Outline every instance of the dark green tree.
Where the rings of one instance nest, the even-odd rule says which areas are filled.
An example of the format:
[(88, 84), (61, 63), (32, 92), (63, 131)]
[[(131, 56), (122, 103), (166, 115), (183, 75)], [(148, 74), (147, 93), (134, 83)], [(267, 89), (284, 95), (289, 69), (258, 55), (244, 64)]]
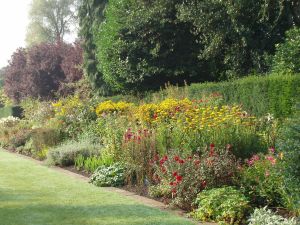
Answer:
[(108, 1), (109, 0), (81, 0), (79, 8), (79, 14), (80, 34), (84, 51), (84, 65), (83, 65), (85, 73), (89, 79), (93, 87), (96, 87), (105, 90), (105, 85), (102, 78), (102, 74), (98, 71), (97, 66), (99, 62), (96, 57), (96, 52), (95, 35), (94, 31), (97, 30), (100, 25), (103, 21), (104, 17), (103, 13)]
[(180, 7), (180, 17), (182, 21), (193, 23), (193, 32), (197, 37), (198, 42), (202, 43), (204, 47), (199, 49), (199, 59), (213, 61), (216, 68), (216, 73), (228, 77), (236, 75), (245, 75), (254, 71), (260, 72), (264, 72), (268, 69), (267, 65), (266, 56), (274, 54), (275, 44), (284, 40), (284, 32), (290, 28), (296, 21), (295, 17), (292, 11), (292, 1), (268, 0), (242, 0), (234, 1), (222, 0), (218, 1), (214, 0), (186, 0)]
[(165, 84), (166, 82), (183, 84), (185, 79), (187, 82), (196, 81), (214, 80), (204, 59), (201, 63), (197, 58), (197, 50), (202, 46), (197, 43), (194, 35), (190, 32), (191, 28), (190, 23), (182, 22), (177, 19), (178, 7), (182, 2), (182, 0), (151, 0), (153, 1), (127, 0), (119, 1), (115, 0), (111, 0), (105, 13), (106, 21), (94, 32), (98, 34), (96, 43), (97, 47), (97, 58), (100, 63), (98, 67), (103, 74), (103, 78), (106, 83), (116, 91), (136, 91), (152, 89), (156, 89)]

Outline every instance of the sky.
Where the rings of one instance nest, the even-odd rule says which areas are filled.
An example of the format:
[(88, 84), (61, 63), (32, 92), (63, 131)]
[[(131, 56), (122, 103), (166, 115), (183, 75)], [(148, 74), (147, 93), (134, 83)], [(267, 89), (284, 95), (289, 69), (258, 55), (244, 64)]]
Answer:
[(26, 29), (28, 22), (28, 16), (29, 6), (32, 0), (0, 0), (0, 27), (1, 31), (0, 40), (0, 68), (1, 68), (7, 65), (10, 58), (12, 54), (17, 48), (21, 47), (25, 47), (25, 39)]

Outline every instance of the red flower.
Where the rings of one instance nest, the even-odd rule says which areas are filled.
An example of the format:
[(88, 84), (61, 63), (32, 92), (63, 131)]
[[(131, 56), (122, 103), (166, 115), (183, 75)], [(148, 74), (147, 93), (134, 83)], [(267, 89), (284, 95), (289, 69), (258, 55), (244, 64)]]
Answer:
[(176, 181), (179, 182), (181, 182), (183, 178), (181, 177), (183, 176), (177, 175), (176, 177)]
[(181, 164), (184, 164), (185, 161), (182, 159), (181, 158), (178, 162)]
[(174, 177), (178, 176), (178, 172), (175, 171), (173, 174)]
[(204, 189), (205, 188), (207, 184), (205, 180), (203, 181), (202, 181), (201, 185)]
[(172, 182), (168, 183), (172, 186), (174, 185), (174, 182)]
[(175, 161), (179, 161), (180, 159), (180, 157), (179, 156), (175, 156), (174, 159)]
[(165, 155), (163, 158), (164, 161), (167, 161), (168, 160), (168, 156)]
[(162, 158), (159, 162), (161, 166), (165, 163), (165, 162)]
[(212, 142), (210, 145), (210, 149), (214, 149), (215, 147), (215, 146)]

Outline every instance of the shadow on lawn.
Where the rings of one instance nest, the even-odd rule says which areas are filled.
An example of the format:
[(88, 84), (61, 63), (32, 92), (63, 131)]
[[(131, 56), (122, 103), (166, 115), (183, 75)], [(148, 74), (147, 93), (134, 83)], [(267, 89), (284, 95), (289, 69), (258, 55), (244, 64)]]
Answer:
[[(156, 209), (141, 205), (112, 204), (98, 205), (70, 205), (60, 205), (59, 202), (54, 205), (48, 205), (37, 202), (31, 204), (26, 200), (22, 202), (22, 200), (14, 199), (12, 203), (7, 205), (4, 207), (0, 205), (0, 224), (3, 225), (76, 225), (84, 225), (101, 224), (105, 225), (120, 224), (124, 225), (127, 224), (131, 225), (146, 224), (160, 225), (167, 224), (177, 225), (192, 224), (185, 219), (179, 219), (171, 214), (164, 213)], [(14, 201), (18, 201), (18, 204), (14, 204)], [(3, 201), (1, 196), (0, 200)]]

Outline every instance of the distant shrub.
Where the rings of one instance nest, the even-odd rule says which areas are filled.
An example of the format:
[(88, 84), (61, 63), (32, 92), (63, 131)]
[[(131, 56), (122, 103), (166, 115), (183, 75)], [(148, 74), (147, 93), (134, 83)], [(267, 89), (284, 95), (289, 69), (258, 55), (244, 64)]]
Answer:
[(194, 201), (198, 208), (193, 212), (191, 214), (193, 217), (201, 221), (207, 221), (224, 222), (227, 224), (244, 224), (243, 221), (249, 209), (248, 201), (246, 197), (239, 191), (231, 187), (224, 187), (220, 188), (217, 188), (209, 190), (205, 190), (199, 193), (197, 199)]
[(286, 32), (286, 37), (284, 42), (276, 45), (276, 51), (273, 60), (272, 70), (275, 72), (280, 73), (299, 73), (300, 71), (300, 47), (299, 49), (300, 43), (300, 28), (294, 27)]
[(61, 135), (59, 130), (47, 128), (35, 128), (37, 129), (33, 129), (31, 133), (32, 147), (32, 151), (34, 155), (38, 154), (41, 151), (48, 147), (52, 147), (58, 144), (62, 141)]
[(287, 219), (275, 214), (275, 213), (265, 207), (264, 208), (256, 209), (255, 209), (253, 213), (250, 217), (248, 221), (249, 223), (249, 225), (297, 225), (299, 221), (297, 222), (295, 218)]
[(117, 164), (117, 163), (110, 166), (102, 166), (97, 169), (91, 177), (90, 180), (90, 182), (97, 186), (104, 187), (108, 187), (112, 186), (115, 187), (124, 185), (124, 171), (125, 171), (124, 167), (120, 164)]
[(52, 165), (67, 166), (74, 165), (75, 163), (75, 159), (80, 155), (86, 157), (99, 154), (100, 148), (99, 146), (86, 141), (80, 142), (71, 141), (64, 143), (59, 146), (49, 149), (49, 151), (47, 155), (47, 160), (48, 164)]

